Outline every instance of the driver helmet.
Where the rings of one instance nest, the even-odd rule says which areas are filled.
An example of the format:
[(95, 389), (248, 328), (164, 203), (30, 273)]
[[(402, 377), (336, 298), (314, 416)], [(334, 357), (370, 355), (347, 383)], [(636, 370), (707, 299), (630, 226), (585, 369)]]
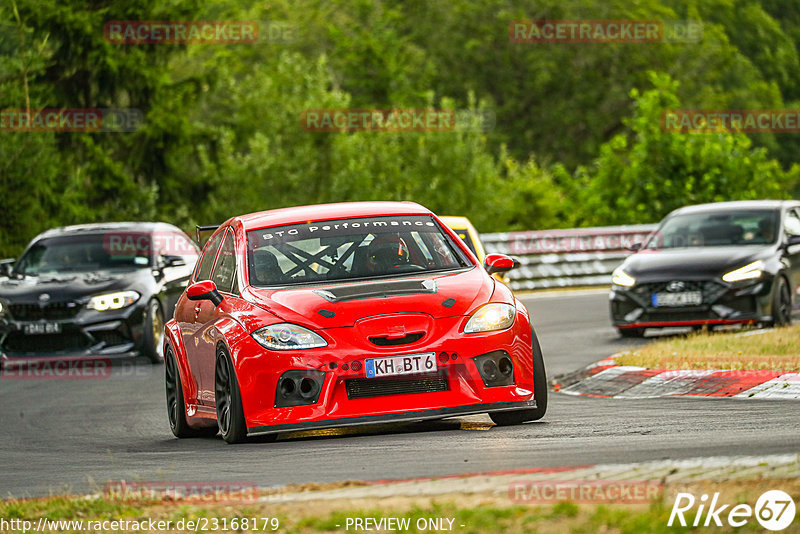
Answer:
[(375, 237), (368, 247), (368, 266), (373, 273), (378, 272), (384, 272), (400, 265), (405, 265), (409, 263), (410, 257), (408, 248), (404, 240), (397, 235), (380, 235)]

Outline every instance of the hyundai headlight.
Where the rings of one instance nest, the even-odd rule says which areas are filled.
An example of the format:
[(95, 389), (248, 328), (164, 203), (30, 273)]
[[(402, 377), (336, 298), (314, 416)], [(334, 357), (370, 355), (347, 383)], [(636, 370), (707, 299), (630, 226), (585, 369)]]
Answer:
[(734, 282), (759, 278), (763, 275), (764, 263), (762, 260), (758, 260), (742, 267), (729, 272), (723, 275), (722, 279), (727, 282)]
[(493, 331), (507, 329), (513, 324), (516, 311), (514, 307), (508, 304), (500, 303), (491, 303), (485, 305), (480, 308), (471, 316), (464, 329), (464, 333), (475, 333)]
[(628, 274), (621, 268), (618, 268), (613, 271), (612, 276), (612, 283), (619, 286), (626, 287), (631, 287), (635, 285), (636, 279)]
[(262, 328), (252, 333), (253, 338), (265, 348), (273, 350), (296, 350), (317, 348), (327, 346), (327, 342), (320, 336), (307, 328), (295, 324), (287, 323), (280, 323)]

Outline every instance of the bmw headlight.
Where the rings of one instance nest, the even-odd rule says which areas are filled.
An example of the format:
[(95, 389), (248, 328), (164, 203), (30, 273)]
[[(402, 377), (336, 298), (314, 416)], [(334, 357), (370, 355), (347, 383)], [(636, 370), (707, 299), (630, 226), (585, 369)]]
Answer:
[(516, 311), (514, 307), (508, 304), (500, 303), (490, 303), (481, 307), (471, 316), (464, 329), (464, 333), (474, 333), (501, 330), (508, 328), (513, 324)]
[(87, 304), (87, 308), (99, 311), (104, 311), (121, 309), (129, 306), (135, 303), (141, 297), (138, 292), (130, 290), (131, 291), (123, 291), (99, 295), (92, 297)]
[(327, 342), (320, 336), (307, 328), (295, 324), (287, 323), (280, 323), (262, 328), (256, 331), (251, 334), (256, 341), (267, 349), (276, 350), (294, 350), (318, 348), (327, 346)]
[(763, 275), (764, 263), (762, 260), (758, 260), (742, 267), (729, 272), (723, 275), (722, 279), (727, 282), (734, 282), (759, 278)]
[(619, 286), (626, 287), (630, 287), (634, 286), (636, 282), (635, 278), (627, 274), (621, 267), (614, 270), (612, 274), (612, 283)]

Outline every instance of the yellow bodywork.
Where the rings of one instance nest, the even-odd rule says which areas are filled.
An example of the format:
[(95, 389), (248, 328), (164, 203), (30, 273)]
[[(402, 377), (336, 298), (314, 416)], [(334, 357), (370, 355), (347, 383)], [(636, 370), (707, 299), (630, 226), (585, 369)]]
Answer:
[[(480, 239), (479, 234), (468, 218), (461, 216), (441, 216), (440, 219), (449, 227), (464, 241), (467, 246), (477, 257), (482, 265), (485, 259), (486, 253), (485, 249)], [(507, 285), (509, 281), (508, 278), (501, 273), (496, 273), (492, 276), (499, 281)]]

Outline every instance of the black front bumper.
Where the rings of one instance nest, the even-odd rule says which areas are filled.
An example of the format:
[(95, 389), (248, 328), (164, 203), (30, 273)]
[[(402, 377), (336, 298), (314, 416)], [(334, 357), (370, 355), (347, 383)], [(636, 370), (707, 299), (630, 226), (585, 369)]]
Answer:
[(633, 287), (612, 286), (610, 297), (610, 308), (613, 324), (618, 328), (633, 328), (716, 325), (758, 323), (771, 320), (771, 303), (772, 277), (765, 277), (758, 280), (732, 284), (717, 280), (682, 280), (686, 291), (700, 291), (702, 295), (702, 303), (694, 306), (655, 306), (654, 294), (668, 291), (667, 287), (673, 280), (639, 282)]
[[(57, 313), (41, 312), (37, 314), (30, 312), (25, 315), (18, 311), (17, 316), (6, 316), (0, 322), (0, 359), (6, 361), (39, 358), (112, 357), (125, 357), (134, 355), (142, 343), (144, 329), (145, 307), (138, 302), (132, 306), (118, 310), (100, 312), (81, 308), (71, 313), (62, 310)], [(57, 324), (60, 331), (56, 333), (27, 334), (24, 329), (27, 324), (51, 325)]]

